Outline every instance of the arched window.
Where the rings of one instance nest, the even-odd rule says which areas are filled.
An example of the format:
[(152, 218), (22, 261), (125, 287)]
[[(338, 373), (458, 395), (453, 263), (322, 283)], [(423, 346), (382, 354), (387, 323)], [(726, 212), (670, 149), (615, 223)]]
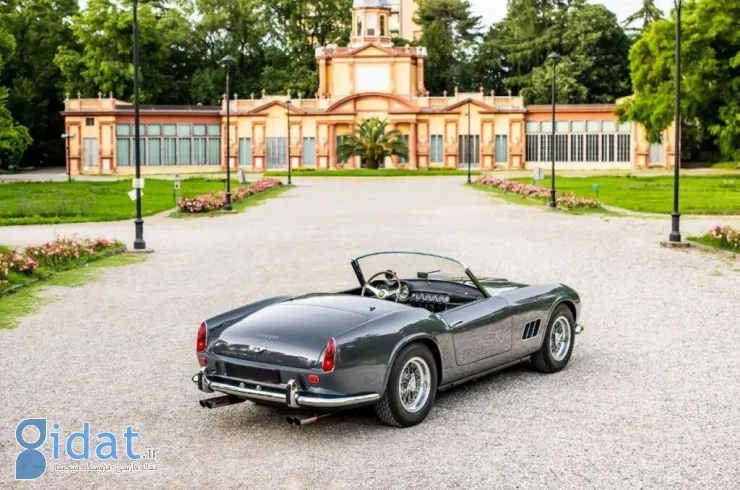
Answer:
[(385, 17), (386, 16), (382, 15), (380, 17), (380, 36), (382, 37), (386, 35), (385, 33), (386, 31), (385, 21)]

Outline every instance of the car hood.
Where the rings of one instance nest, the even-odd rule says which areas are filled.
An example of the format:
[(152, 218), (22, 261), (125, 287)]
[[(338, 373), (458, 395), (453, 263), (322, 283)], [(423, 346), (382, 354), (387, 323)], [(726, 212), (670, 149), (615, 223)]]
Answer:
[(347, 295), (311, 295), (297, 298), (268, 306), (257, 311), (224, 330), (212, 344), (211, 351), (220, 355), (245, 360), (296, 368), (310, 368), (316, 366), (329, 339), (372, 319), (407, 307), (393, 302)]

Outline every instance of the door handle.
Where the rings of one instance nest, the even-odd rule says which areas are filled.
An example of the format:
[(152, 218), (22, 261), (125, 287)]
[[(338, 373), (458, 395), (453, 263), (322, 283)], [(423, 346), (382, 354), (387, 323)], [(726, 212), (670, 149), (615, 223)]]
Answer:
[(454, 327), (459, 325), (465, 322), (463, 320), (459, 320), (455, 322), (450, 326)]

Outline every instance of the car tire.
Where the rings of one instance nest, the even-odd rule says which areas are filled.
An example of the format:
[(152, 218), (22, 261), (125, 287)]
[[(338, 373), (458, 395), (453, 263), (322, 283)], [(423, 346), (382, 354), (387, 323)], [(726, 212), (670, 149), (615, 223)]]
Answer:
[[(421, 423), (427, 416), (433, 405), (437, 390), (438, 374), (435, 359), (429, 348), (420, 343), (412, 343), (400, 352), (392, 366), (384, 396), (374, 406), (377, 415), (383, 423), (396, 427), (410, 427)], [(413, 379), (406, 380), (401, 378), (408, 378), (409, 374)]]
[(554, 373), (560, 371), (565, 368), (569, 361), (574, 347), (575, 335), (575, 319), (571, 309), (564, 305), (560, 305), (554, 311), (546, 329), (540, 350), (535, 353), (532, 358), (532, 363), (537, 370), (544, 373)]

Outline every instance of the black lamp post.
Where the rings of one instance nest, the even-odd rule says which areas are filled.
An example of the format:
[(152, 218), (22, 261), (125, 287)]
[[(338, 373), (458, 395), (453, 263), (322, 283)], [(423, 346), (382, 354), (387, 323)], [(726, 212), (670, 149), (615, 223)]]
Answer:
[(224, 208), (225, 211), (230, 211), (233, 209), (230, 189), (230, 68), (234, 61), (233, 57), (227, 55), (220, 61), (226, 66), (226, 138), (226, 169), (227, 173), (226, 182), (226, 202)]
[(472, 141), (471, 132), (471, 107), (472, 99), (468, 98), (467, 102), (468, 104), (468, 126), (467, 149), (466, 147), (468, 169), (467, 182), (469, 184), (471, 184), (471, 145)]
[(288, 178), (288, 185), (293, 184), (291, 179), (292, 175), (291, 168), (292, 170), (290, 150), (291, 146), (291, 134), (290, 117), (291, 101), (287, 100), (286, 104), (287, 104), (287, 156)]
[(555, 146), (556, 124), (556, 66), (561, 57), (558, 53), (554, 52), (547, 57), (552, 60), (552, 128), (551, 151), (552, 162), (551, 173), (551, 185), (549, 206), (553, 208), (557, 207), (555, 184)]
[[(138, 43), (139, 39), (137, 14), (138, 6), (137, 0), (133, 0), (133, 53), (134, 75), (134, 140), (136, 179), (137, 183), (141, 183), (140, 140), (139, 97), (139, 60)], [(134, 250), (142, 250), (146, 249), (146, 244), (143, 237), (143, 225), (141, 199), (141, 186), (137, 185), (135, 189), (136, 203), (135, 233)]]
[(674, 188), (672, 220), (672, 230), (669, 237), (669, 242), (681, 242), (680, 226), (679, 199), (679, 175), (681, 152), (681, 146), (680, 144), (681, 132), (680, 99), (681, 93), (680, 83), (681, 69), (680, 61), (681, 51), (681, 8), (682, 4), (681, 0), (674, 0), (676, 8), (676, 27), (675, 94), (675, 131), (674, 154)]
[(76, 135), (75, 133), (66, 133), (61, 135), (62, 139), (66, 140), (65, 141), (66, 151), (66, 163), (68, 178), (68, 182), (71, 182), (71, 171), (70, 152), (70, 148), (69, 139), (74, 139)]

